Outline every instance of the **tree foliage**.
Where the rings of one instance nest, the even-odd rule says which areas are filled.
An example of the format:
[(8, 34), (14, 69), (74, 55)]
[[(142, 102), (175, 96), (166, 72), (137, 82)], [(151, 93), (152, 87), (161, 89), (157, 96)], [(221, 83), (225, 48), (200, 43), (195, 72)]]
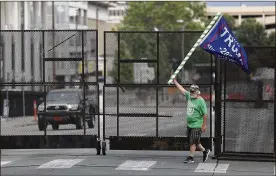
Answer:
[(274, 31), (270, 33), (267, 40), (267, 45), (270, 46), (275, 46), (275, 41), (276, 43), (275, 38), (275, 31)]
[(165, 31), (176, 30), (181, 30), (183, 24), (176, 21), (179, 20), (184, 20), (185, 25), (187, 23), (186, 30), (196, 29), (198, 30), (203, 29), (204, 26), (201, 25), (200, 22), (194, 22), (193, 19), (199, 19), (203, 21), (205, 20), (205, 4), (197, 2), (173, 2), (169, 1), (167, 2), (163, 1), (159, 2), (155, 1), (146, 1), (144, 2), (129, 2), (129, 7), (127, 13), (119, 30), (137, 30), (152, 31), (156, 27), (161, 30), (167, 30)]
[(241, 44), (243, 45), (250, 46), (262, 46), (265, 44), (266, 44), (267, 39), (267, 35), (265, 31), (265, 28), (258, 22), (254, 19), (245, 19), (237, 29), (236, 32), (236, 36)]
[[(190, 50), (201, 34), (203, 30), (207, 27), (211, 19), (207, 20), (205, 9), (205, 3), (195, 2), (147, 1), (142, 2), (129, 2), (127, 13), (123, 21), (118, 28), (119, 31), (136, 31), (135, 33), (121, 32), (119, 37), (118, 37), (120, 45), (120, 59), (140, 59), (144, 58), (152, 60), (159, 59), (159, 83), (166, 83), (170, 76), (173, 68), (172, 67), (173, 63), (178, 66)], [(275, 45), (275, 32), (267, 36), (264, 27), (254, 19), (245, 19), (240, 26), (235, 26), (236, 22), (234, 18), (227, 14), (223, 14), (224, 17), (240, 43), (244, 46), (252, 46)], [(193, 54), (186, 64), (184, 69), (193, 69), (196, 64), (210, 63), (210, 55), (206, 52), (199, 48), (193, 53)], [(133, 83), (135, 75), (133, 73), (133, 64), (128, 63), (126, 64), (120, 64), (120, 69), (121, 75), (120, 79), (121, 83)], [(250, 68), (254, 70), (264, 61), (259, 59), (261, 57), (262, 52), (249, 49)], [(118, 63), (117, 53), (114, 62), (114, 67), (112, 74), (115, 78), (118, 73), (116, 67)], [(179, 33), (174, 32), (158, 33), (143, 31), (154, 31), (154, 29), (158, 29), (160, 31), (179, 31)], [(157, 64), (151, 63), (149, 67), (155, 67), (155, 72), (157, 72), (156, 65)], [(157, 53), (157, 48), (159, 48), (159, 53)], [(184, 34), (180, 31), (185, 30)], [(200, 32), (191, 32), (196, 30)], [(156, 78), (153, 82), (156, 82)]]
[[(205, 10), (205, 4), (197, 2), (157, 2), (154, 1), (150, 2), (129, 2), (129, 8), (123, 22), (119, 27), (119, 31), (137, 31), (136, 33), (120, 33), (120, 46), (121, 44), (120, 53), (121, 59), (128, 57), (128, 59), (139, 59), (146, 58), (151, 60), (155, 60), (159, 59), (159, 75), (160, 83), (164, 83), (168, 80), (172, 70), (172, 62), (175, 61), (179, 65), (185, 55), (187, 54), (201, 34), (200, 32), (196, 33), (192, 32), (183, 34), (181, 32), (177, 33), (160, 33), (160, 34), (149, 32), (148, 33), (144, 32), (139, 33), (138, 31), (152, 31), (156, 28), (162, 31), (200, 30), (200, 31), (205, 28), (204, 23), (206, 21)], [(206, 62), (207, 60), (203, 58), (204, 56), (204, 52), (195, 52), (193, 61), (196, 62), (199, 60)], [(192, 63), (190, 62), (185, 65), (185, 68), (192, 68)], [(128, 68), (128, 75), (135, 76), (131, 70)], [(148, 67), (157, 67), (157, 64), (151, 63)], [(124, 76), (126, 80), (132, 76)], [(159, 53), (157, 53), (157, 48), (159, 48)], [(129, 66), (134, 64), (127, 63)], [(127, 53), (129, 54), (127, 56), (123, 55)], [(154, 72), (158, 72), (156, 68)], [(114, 69), (113, 73), (117, 73)], [(183, 20), (182, 23), (178, 20)], [(156, 82), (156, 77), (153, 82)], [(116, 64), (117, 60), (113, 63)]]
[(235, 20), (231, 15), (227, 14), (223, 14), (223, 16), (225, 19), (228, 25), (232, 31), (236, 29), (235, 24), (236, 24)]

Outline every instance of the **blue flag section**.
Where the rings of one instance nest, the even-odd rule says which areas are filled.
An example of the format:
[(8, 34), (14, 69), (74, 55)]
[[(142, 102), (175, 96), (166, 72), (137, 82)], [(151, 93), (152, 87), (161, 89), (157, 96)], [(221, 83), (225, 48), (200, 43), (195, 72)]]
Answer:
[(210, 30), (200, 43), (200, 47), (202, 48), (206, 51), (216, 56), (217, 58), (226, 60), (230, 62), (234, 63), (239, 66), (249, 75), (251, 74), (251, 73), (248, 68), (248, 60), (247, 55), (244, 49), (239, 43), (232, 32), (223, 16), (220, 16), (220, 17), (213, 27)]

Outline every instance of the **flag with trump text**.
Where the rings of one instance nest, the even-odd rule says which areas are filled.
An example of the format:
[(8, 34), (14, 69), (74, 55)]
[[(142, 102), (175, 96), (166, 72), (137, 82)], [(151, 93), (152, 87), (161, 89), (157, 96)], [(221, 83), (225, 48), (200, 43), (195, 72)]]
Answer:
[(248, 67), (248, 60), (247, 55), (243, 47), (241, 46), (229, 27), (226, 21), (223, 17), (224, 16), (220, 16), (216, 23), (214, 25), (203, 39), (200, 44), (200, 47), (204, 49), (206, 51), (214, 55), (219, 59), (223, 59), (233, 63), (239, 66), (240, 67), (250, 76), (251, 72)]

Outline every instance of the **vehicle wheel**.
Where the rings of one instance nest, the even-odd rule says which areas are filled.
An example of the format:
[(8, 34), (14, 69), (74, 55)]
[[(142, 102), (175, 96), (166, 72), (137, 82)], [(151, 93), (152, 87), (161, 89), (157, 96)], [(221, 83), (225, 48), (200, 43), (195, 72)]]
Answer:
[(58, 130), (59, 128), (59, 124), (52, 124), (52, 129), (54, 130)]
[[(44, 131), (45, 130), (45, 126), (44, 121), (43, 119), (38, 119), (38, 127), (40, 131)], [(47, 126), (47, 125), (46, 124), (46, 126)]]
[(104, 141), (102, 141), (102, 154), (105, 155), (106, 155), (106, 142)]
[(76, 118), (76, 129), (82, 129), (83, 127), (83, 118), (79, 116)]
[(101, 151), (101, 142), (98, 138), (96, 145), (97, 155), (100, 155)]

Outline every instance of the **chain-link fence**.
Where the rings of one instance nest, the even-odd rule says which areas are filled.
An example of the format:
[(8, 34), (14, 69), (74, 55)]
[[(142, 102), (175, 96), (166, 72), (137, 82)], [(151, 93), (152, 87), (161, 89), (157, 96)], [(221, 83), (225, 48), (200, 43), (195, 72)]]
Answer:
[[(104, 133), (107, 137), (112, 136), (134, 136), (157, 137), (179, 137), (186, 136), (185, 130), (186, 122), (185, 117), (186, 109), (186, 103), (184, 98), (173, 85), (168, 86), (167, 82), (172, 72), (180, 63), (201, 34), (197, 32), (105, 32), (105, 70), (104, 107)], [(208, 107), (208, 111), (211, 115), (207, 123), (208, 129), (203, 137), (212, 137), (212, 95), (213, 90), (212, 83), (213, 63), (211, 55), (198, 49), (184, 67), (183, 71), (178, 75), (178, 81), (186, 87), (190, 84), (195, 83), (201, 86), (201, 92), (206, 101)]]
[(0, 113), (1, 115), (1, 136), (47, 136), (51, 135), (56, 136), (71, 135), (99, 135), (99, 95), (98, 72), (97, 31), (89, 30), (63, 30), (59, 31), (53, 30), (46, 30), (26, 31), (0, 31), (1, 61), (1, 95), (0, 99), (1, 103)]
[[(127, 136), (160, 137), (186, 137), (186, 106), (185, 97), (172, 85), (166, 85), (170, 76), (190, 50), (202, 32), (140, 32), (120, 31), (118, 32), (105, 32), (105, 75), (104, 98), (104, 137), (123, 137)], [(202, 135), (211, 140), (215, 137), (215, 118), (219, 118), (221, 122), (221, 131), (219, 136), (223, 139), (223, 152), (250, 153), (274, 153), (274, 116), (275, 54), (275, 47), (246, 47), (249, 63), (249, 67), (253, 74), (252, 80), (236, 65), (222, 61), (217, 65), (214, 57), (198, 47), (176, 78), (185, 88), (194, 83), (200, 86), (201, 95), (206, 101), (208, 112), (207, 132)], [(215, 109), (215, 91), (220, 90), (214, 85), (221, 86), (221, 97), (217, 98), (217, 106)], [(219, 85), (214, 84), (216, 76), (221, 78)], [(216, 108), (221, 108), (221, 114), (215, 115)], [(217, 70), (221, 66), (221, 76)]]
[(252, 80), (248, 78), (248, 76), (235, 65), (224, 62), (223, 71), (224, 69), (224, 82), (223, 88), (224, 92), (223, 97), (224, 103), (222, 107), (223, 111), (222, 116), (224, 123), (223, 129), (224, 143), (224, 152), (240, 152), (274, 154), (274, 121), (275, 117), (274, 110), (275, 99), (274, 101), (275, 81), (275, 60), (276, 52), (274, 47), (245, 47), (248, 56), (249, 66), (253, 74)]

